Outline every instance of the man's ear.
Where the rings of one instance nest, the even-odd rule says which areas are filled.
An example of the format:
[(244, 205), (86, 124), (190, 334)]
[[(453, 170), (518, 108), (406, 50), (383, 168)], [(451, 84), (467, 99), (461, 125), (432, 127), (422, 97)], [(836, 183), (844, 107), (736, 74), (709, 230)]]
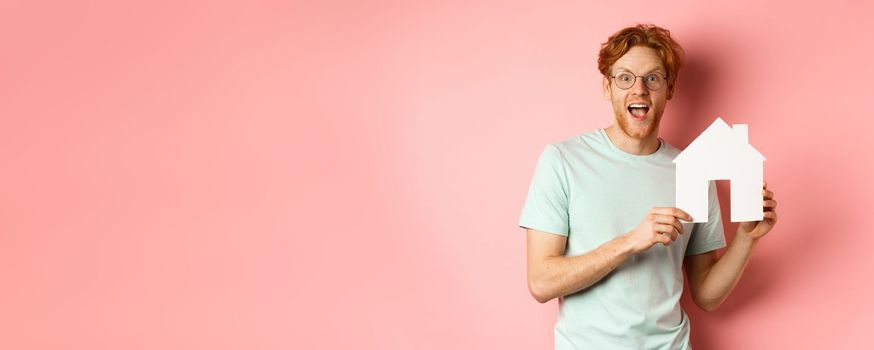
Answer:
[(669, 100), (673, 97), (675, 84), (672, 83), (668, 85), (668, 89), (666, 99)]
[(611, 100), (612, 95), (611, 94), (610, 85), (610, 81), (608, 77), (604, 76), (602, 79), (603, 96), (604, 100)]

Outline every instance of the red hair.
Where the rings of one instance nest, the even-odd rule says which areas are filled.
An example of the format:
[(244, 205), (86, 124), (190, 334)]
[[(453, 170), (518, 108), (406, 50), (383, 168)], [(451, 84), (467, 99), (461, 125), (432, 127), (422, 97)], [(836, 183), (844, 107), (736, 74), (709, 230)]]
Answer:
[(638, 46), (650, 47), (656, 51), (668, 72), (669, 80), (669, 89), (668, 93), (669, 99), (673, 92), (673, 86), (676, 81), (680, 67), (684, 64), (685, 53), (681, 46), (672, 38), (668, 30), (651, 24), (637, 24), (639, 25), (622, 29), (611, 36), (601, 46), (598, 59), (598, 69), (605, 77), (610, 76), (613, 64), (633, 47)]

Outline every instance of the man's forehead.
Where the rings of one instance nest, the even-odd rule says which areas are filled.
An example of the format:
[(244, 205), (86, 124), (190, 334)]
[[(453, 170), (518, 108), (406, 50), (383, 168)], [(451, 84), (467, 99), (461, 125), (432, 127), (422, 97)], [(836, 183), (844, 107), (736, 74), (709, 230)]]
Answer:
[(646, 47), (634, 47), (616, 61), (613, 67), (614, 71), (619, 70), (635, 71), (640, 70), (640, 73), (646, 73), (661, 69), (661, 71), (665, 69), (661, 58), (656, 54), (654, 49)]

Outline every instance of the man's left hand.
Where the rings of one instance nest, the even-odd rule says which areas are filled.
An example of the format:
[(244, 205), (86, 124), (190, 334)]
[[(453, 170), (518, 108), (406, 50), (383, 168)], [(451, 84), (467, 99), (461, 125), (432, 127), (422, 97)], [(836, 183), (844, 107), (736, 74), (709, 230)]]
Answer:
[(757, 240), (767, 234), (773, 227), (776, 223), (777, 219), (777, 213), (776, 211), (777, 203), (774, 199), (774, 192), (767, 189), (767, 182), (765, 182), (763, 186), (763, 219), (759, 221), (741, 222), (738, 228), (738, 234), (743, 234), (754, 240)]

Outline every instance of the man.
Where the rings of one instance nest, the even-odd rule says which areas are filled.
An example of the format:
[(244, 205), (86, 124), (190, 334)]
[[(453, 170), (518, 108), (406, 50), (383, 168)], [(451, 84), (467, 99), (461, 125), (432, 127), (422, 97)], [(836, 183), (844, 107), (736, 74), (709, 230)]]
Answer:
[(681, 152), (658, 136), (659, 125), (666, 103), (673, 95), (679, 69), (683, 63), (683, 50), (671, 37), (669, 31), (652, 25), (638, 25), (615, 32), (602, 46), (598, 62), (603, 78), (603, 97), (612, 103), (616, 121), (610, 127), (589, 132), (547, 146), (540, 156), (519, 223), (527, 232), (528, 286), (535, 299), (542, 303), (559, 297), (559, 314), (554, 331), (556, 349), (689, 349), (689, 320), (679, 304), (684, 278), (681, 268), (685, 268), (693, 301), (704, 310), (713, 311), (724, 301), (738, 281), (758, 240), (770, 231), (777, 219), (775, 195), (764, 184), (762, 193), (764, 214), (763, 221), (741, 223), (731, 244), (720, 258), (715, 250), (726, 247), (715, 184), (711, 181), (709, 195), (709, 217), (706, 223), (693, 224), (688, 214), (675, 207), (675, 168), (672, 160)]

